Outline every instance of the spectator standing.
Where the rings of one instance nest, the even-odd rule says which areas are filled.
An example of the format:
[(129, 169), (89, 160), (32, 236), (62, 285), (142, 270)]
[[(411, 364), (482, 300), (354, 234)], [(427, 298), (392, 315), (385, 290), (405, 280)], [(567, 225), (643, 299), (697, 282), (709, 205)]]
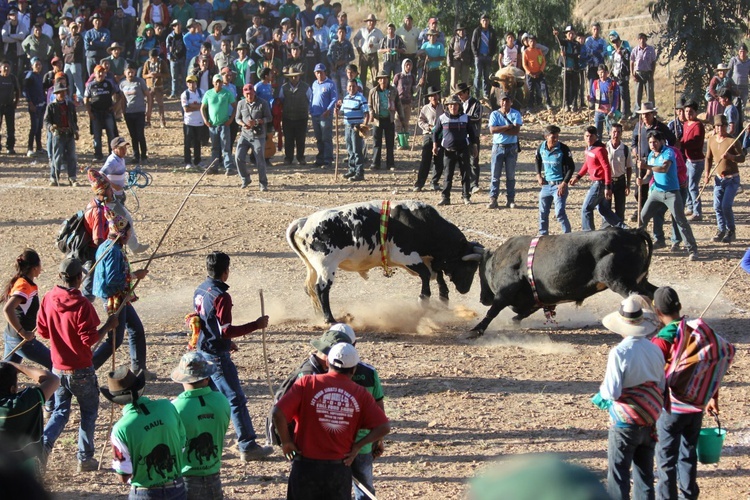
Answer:
[(2, 121), (5, 120), (6, 132), (6, 148), (7, 154), (15, 155), (14, 149), (16, 140), (15, 133), (15, 114), (21, 94), (18, 79), (11, 72), (10, 63), (5, 61), (0, 64), (0, 126), (2, 126)]
[(345, 141), (348, 155), (347, 162), (348, 169), (343, 177), (353, 182), (364, 180), (364, 140), (360, 134), (361, 125), (366, 130), (370, 117), (368, 103), (360, 91), (359, 86), (356, 80), (349, 80), (347, 87), (347, 93), (337, 105), (337, 114), (343, 115), (345, 128)]
[[(368, 98), (368, 105), (373, 123), (377, 123), (373, 129), (373, 160), (371, 170), (377, 170), (381, 169), (382, 148), (383, 136), (385, 136), (386, 152), (386, 169), (395, 170), (394, 150), (395, 146), (395, 123), (396, 115), (404, 116), (403, 107), (396, 89), (390, 85), (390, 80), (387, 73), (381, 71), (377, 76), (377, 86), (370, 90)], [(402, 127), (406, 128), (407, 124), (402, 121)]]
[(441, 43), (445, 48), (446, 42), (446, 38), (444, 33), (438, 29), (438, 19), (435, 17), (433, 17), (428, 20), (427, 27), (422, 30), (419, 35), (418, 42), (418, 46), (420, 46), (429, 40), (428, 36), (430, 31), (436, 32), (436, 39), (435, 43)]
[[(403, 59), (401, 66), (401, 72), (398, 72), (393, 78), (393, 85), (396, 89), (402, 105), (403, 115), (397, 113), (395, 123), (395, 130), (396, 134), (404, 134), (408, 137), (410, 130), (410, 121), (414, 96), (417, 91), (416, 80), (413, 62), (411, 59)], [(402, 150), (407, 150), (407, 146), (399, 144), (398, 148)]]
[(123, 54), (126, 59), (130, 59), (134, 52), (134, 39), (133, 34), (136, 33), (136, 21), (134, 16), (126, 14), (121, 6), (116, 6), (114, 15), (110, 20), (107, 27), (110, 30), (111, 40), (120, 44), (123, 48)]
[(246, 188), (251, 182), (246, 166), (246, 162), (248, 151), (252, 151), (258, 173), (259, 188), (262, 193), (268, 190), (268, 181), (266, 173), (266, 164), (264, 156), (266, 144), (266, 131), (268, 124), (273, 122), (271, 107), (268, 101), (256, 95), (256, 89), (250, 84), (246, 84), (243, 88), (244, 99), (237, 102), (236, 123), (240, 126), (241, 132), (236, 146), (235, 159), (239, 175), (242, 181), (241, 189)]
[(336, 88), (336, 84), (326, 76), (326, 66), (320, 62), (314, 69), (316, 80), (312, 86), (312, 94), (310, 100), (310, 113), (318, 152), (316, 156), (315, 166), (323, 168), (330, 166), (334, 161), (333, 148), (333, 118), (332, 114), (336, 103), (338, 94)]
[[(375, 76), (378, 72), (379, 64), (378, 52), (381, 47), (381, 43), (384, 38), (382, 31), (376, 27), (377, 19), (374, 13), (365, 18), (365, 26), (359, 29), (355, 35), (351, 39), (352, 44), (356, 49), (359, 56), (359, 67), (362, 80), (367, 81), (369, 69), (369, 81), (372, 87), (376, 86)], [(341, 94), (343, 94), (344, 87), (342, 84)]]
[(207, 36), (206, 41), (211, 44), (211, 54), (214, 56), (221, 51), (221, 45), (222, 41), (227, 40), (231, 50), (232, 44), (231, 38), (223, 36), (223, 32), (227, 25), (227, 22), (222, 20), (217, 20), (210, 23), (207, 30), (211, 34)]
[[(460, 82), (470, 82), (469, 76), (473, 57), (472, 58), (473, 41), (468, 38), (465, 27), (459, 23), (456, 27), (454, 35), (450, 40), (447, 49), (447, 58), (450, 69), (450, 83), (451, 89)], [(477, 92), (480, 92), (481, 88), (477, 88)]]
[(592, 86), (589, 92), (589, 99), (594, 105), (594, 123), (596, 127), (598, 137), (603, 137), (603, 133), (605, 122), (614, 120), (617, 121), (616, 116), (619, 108), (620, 94), (620, 90), (616, 82), (609, 77), (609, 72), (607, 66), (603, 64), (598, 67), (598, 78), (592, 82)]
[(535, 35), (528, 35), (528, 41), (529, 45), (523, 52), (522, 57), (523, 63), (523, 67), (526, 73), (527, 85), (529, 89), (529, 107), (533, 108), (544, 103), (547, 110), (551, 110), (551, 100), (548, 91), (544, 73), (547, 61), (545, 56), (541, 49), (537, 46)]
[[(600, 36), (601, 32), (601, 28), (600, 23), (596, 22), (591, 25), (591, 35), (585, 41), (585, 51), (581, 51), (586, 63), (586, 72), (587, 84), (586, 88), (590, 90), (594, 80), (598, 78), (598, 68), (600, 64), (604, 64), (605, 60), (607, 45), (606, 41)], [(649, 100), (653, 103), (653, 98)]]
[(657, 60), (656, 53), (654, 47), (647, 45), (648, 36), (644, 33), (638, 33), (638, 45), (631, 51), (630, 70), (633, 79), (636, 83), (636, 109), (640, 111), (643, 100), (644, 89), (646, 93), (646, 101), (650, 102), (654, 102), (654, 72)]
[(148, 93), (149, 103), (146, 118), (146, 126), (151, 126), (152, 111), (155, 103), (158, 108), (161, 121), (161, 128), (166, 128), (166, 123), (164, 105), (164, 87), (166, 82), (169, 77), (169, 71), (166, 61), (160, 57), (159, 50), (155, 48), (150, 51), (148, 60), (144, 63), (143, 68), (142, 75), (148, 86)]
[(509, 31), (505, 35), (505, 44), (499, 52), (498, 55), (498, 64), (500, 68), (504, 68), (508, 67), (515, 68), (522, 68), (522, 58), (518, 57), (519, 55), (520, 48), (516, 41), (516, 37), (514, 33)]
[[(572, 25), (568, 25), (565, 29), (565, 39), (560, 43), (561, 49), (561, 53), (564, 63), (564, 79), (566, 95), (564, 97), (564, 103), (563, 108), (572, 111), (578, 108), (576, 100), (579, 90), (580, 80), (578, 70), (581, 47), (576, 40), (576, 35), (575, 30)], [(557, 39), (558, 31), (552, 32)]]
[(308, 129), (308, 106), (312, 93), (310, 86), (305, 82), (300, 80), (302, 73), (298, 68), (292, 67), (285, 74), (285, 81), (280, 88), (278, 99), (283, 104), (282, 115), (282, 127), (284, 138), (285, 163), (291, 165), (295, 156), (295, 149), (297, 161), (301, 165), (306, 165), (305, 152), (305, 140)]
[(402, 39), (395, 34), (395, 24), (389, 23), (387, 26), (386, 36), (381, 40), (380, 45), (379, 52), (382, 56), (382, 63), (381, 67), (383, 71), (387, 72), (392, 79), (402, 65), (403, 56), (406, 51), (405, 45)]
[(216, 371), (216, 365), (208, 360), (199, 352), (188, 352), (182, 357), (178, 366), (171, 372), (172, 381), (182, 384), (184, 391), (172, 401), (185, 429), (186, 439), (183, 472), (188, 500), (214, 499), (223, 497), (220, 473), (224, 440), (230, 419), (230, 407), (226, 397), (221, 393), (210, 388), (210, 378)]
[[(462, 102), (462, 107), (465, 114), (469, 117), (470, 125), (474, 128), (475, 134), (475, 143), (477, 148), (477, 152), (479, 151), (480, 143), (482, 107), (481, 103), (475, 98), (470, 95), (471, 85), (466, 82), (459, 82), (456, 86), (451, 88), (451, 92), (458, 96)], [(480, 190), (479, 185), (480, 168), (478, 155), (471, 157), (471, 173), (472, 195)]]
[(713, 181), (714, 187), (713, 207), (716, 215), (718, 231), (712, 240), (716, 242), (731, 243), (736, 240), (736, 230), (733, 203), (740, 184), (740, 177), (738, 164), (744, 162), (745, 156), (740, 147), (736, 145), (732, 139), (727, 133), (727, 121), (725, 115), (715, 115), (714, 120), (714, 134), (708, 141), (705, 161), (706, 165), (706, 170), (705, 182), (707, 186), (710, 181), (714, 162), (716, 162), (716, 168)]
[[(198, 167), (201, 162), (201, 140), (205, 126), (201, 113), (201, 104), (204, 92), (198, 86), (198, 79), (195, 75), (191, 75), (186, 78), (186, 84), (187, 88), (180, 96), (181, 104), (183, 111), (183, 124), (184, 154), (185, 166), (186, 170), (192, 170)], [(191, 147), (193, 151), (191, 160)]]
[[(231, 152), (231, 145), (230, 123), (234, 120), (235, 112), (233, 105), (235, 100), (231, 93), (223, 87), (222, 76), (217, 74), (212, 77), (212, 88), (205, 92), (202, 99), (201, 113), (204, 123), (209, 130), (212, 147), (212, 160), (222, 160), (225, 173), (230, 176), (234, 170)], [(213, 171), (219, 170), (213, 167)]]
[(183, 37), (181, 24), (178, 20), (174, 20), (170, 23), (173, 31), (167, 36), (166, 42), (167, 50), (167, 59), (169, 59), (171, 79), (171, 91), (170, 98), (174, 98), (180, 95), (183, 90), (182, 82), (184, 82), (186, 77), (186, 56), (187, 52)]
[(116, 316), (110, 316), (104, 325), (97, 330), (100, 322), (94, 306), (78, 291), (83, 281), (83, 267), (79, 259), (67, 258), (60, 263), (59, 274), (61, 285), (57, 285), (43, 297), (37, 321), (37, 332), (42, 338), (49, 339), (54, 374), (60, 376), (60, 386), (55, 393), (55, 408), (44, 430), (44, 447), (46, 456), (50, 454), (56, 441), (64, 429), (70, 417), (71, 401), (74, 395), (80, 408), (80, 424), (78, 433), (77, 472), (94, 471), (99, 467), (95, 457), (94, 434), (99, 405), (96, 371), (93, 365), (91, 349), (104, 334), (118, 325)]
[(91, 123), (94, 139), (95, 160), (100, 161), (104, 159), (102, 148), (102, 132), (106, 131), (108, 143), (114, 139), (117, 134), (114, 116), (114, 106), (118, 97), (119, 91), (106, 77), (106, 71), (100, 64), (94, 68), (94, 80), (87, 85), (84, 94), (84, 100)]
[[(480, 96), (480, 91), (485, 99), (489, 98), (490, 86), (491, 67), (497, 51), (497, 36), (494, 29), (491, 25), (488, 13), (483, 13), (480, 18), (480, 25), (473, 31), (471, 42), (471, 47), (474, 58), (475, 70), (474, 86), (477, 94), (478, 99)], [(461, 77), (458, 81), (468, 81), (468, 75)]]
[(427, 39), (420, 47), (418, 54), (419, 58), (424, 58), (425, 62), (424, 66), (426, 73), (422, 73), (418, 84), (421, 88), (425, 84), (429, 87), (441, 88), (441, 80), (440, 69), (442, 62), (445, 58), (445, 48), (443, 44), (438, 41), (439, 32), (434, 31), (428, 31), (426, 35)]
[(243, 42), (236, 47), (238, 57), (234, 60), (232, 65), (226, 66), (234, 69), (236, 76), (235, 80), (237, 85), (243, 88), (245, 84), (249, 83), (253, 84), (257, 82), (257, 78), (256, 74), (257, 68), (256, 62), (248, 56), (249, 50), (249, 46)]
[(20, 74), (25, 65), (25, 53), (22, 44), (29, 34), (28, 29), (18, 20), (18, 12), (14, 7), (8, 13), (7, 20), (2, 28), (3, 55), (6, 60), (10, 62), (11, 66), (11, 72), (14, 74)]
[(407, 14), (403, 19), (403, 23), (395, 32), (396, 36), (400, 37), (404, 43), (405, 47), (404, 59), (407, 58), (416, 61), (417, 53), (420, 46), (418, 44), (419, 34), (419, 30), (413, 26), (413, 18), (411, 14)]
[(86, 59), (87, 70), (88, 74), (95, 74), (94, 67), (99, 64), (99, 61), (107, 56), (107, 49), (111, 44), (111, 36), (110, 32), (104, 25), (101, 14), (96, 13), (89, 18), (94, 27), (85, 32), (83, 37)]
[(571, 226), (566, 211), (566, 203), (568, 192), (568, 184), (575, 170), (575, 166), (572, 155), (568, 146), (559, 141), (560, 128), (554, 125), (548, 125), (545, 130), (545, 139), (538, 148), (535, 159), (536, 169), (536, 179), (541, 188), (539, 195), (539, 229), (538, 234), (541, 236), (549, 234), (549, 212), (554, 203), (555, 217), (560, 224), (563, 233), (571, 233)]
[(686, 214), (690, 221), (698, 221), (702, 219), (702, 206), (700, 198), (700, 183), (704, 169), (705, 161), (704, 149), (705, 135), (705, 129), (703, 124), (697, 117), (698, 103), (693, 100), (687, 100), (684, 108), (686, 121), (683, 125), (683, 133), (681, 139), (682, 150), (685, 156), (688, 178), (688, 192), (686, 202)]
[(325, 54), (321, 50), (320, 45), (314, 37), (314, 28), (310, 26), (305, 28), (305, 35), (301, 43), (302, 47), (301, 46), (302, 57), (304, 61), (303, 65), (304, 71), (304, 81), (309, 85), (311, 85), (315, 79), (314, 70), (315, 65), (322, 62)]
[[(213, 5), (206, 0), (199, 0), (193, 3), (192, 5), (194, 12), (194, 17), (199, 20), (202, 20), (208, 23), (212, 21), (213, 17)], [(209, 33), (214, 31), (212, 30), (208, 30)]]
[(46, 106), (44, 118), (48, 133), (51, 137), (49, 154), (50, 158), (50, 185), (60, 186), (60, 171), (65, 163), (69, 184), (78, 187), (77, 174), (77, 159), (75, 142), (79, 137), (79, 132), (75, 104), (67, 98), (68, 88), (58, 83), (53, 90), (55, 100)]
[(750, 71), (750, 58), (748, 58), (748, 47), (743, 43), (737, 48), (737, 55), (731, 58), (729, 64), (728, 76), (732, 79), (733, 84), (739, 96), (742, 100), (743, 106), (747, 106), (748, 92), (748, 83)]
[(611, 75), (619, 87), (621, 95), (621, 108), (622, 115), (626, 117), (631, 115), (630, 78), (630, 57), (631, 55), (629, 46), (622, 40), (616, 31), (611, 31), (609, 34), (612, 50), (612, 58)]
[(431, 87), (427, 89), (426, 96), (428, 103), (421, 108), (419, 114), (417, 122), (420, 135), (422, 136), (422, 145), (421, 158), (417, 178), (414, 186), (413, 191), (418, 192), (422, 190), (426, 182), (432, 165), (434, 165), (434, 174), (431, 181), (432, 190), (436, 191), (440, 190), (439, 181), (443, 171), (444, 150), (440, 147), (437, 151), (437, 154), (433, 154), (434, 149), (434, 145), (432, 132), (436, 124), (439, 117), (444, 114), (443, 104), (440, 101), (440, 89)]
[(633, 168), (633, 162), (632, 153), (629, 147), (622, 142), (622, 136), (623, 128), (620, 123), (613, 123), (611, 131), (611, 138), (606, 144), (609, 162), (612, 168), (612, 180), (613, 186), (612, 190), (615, 209), (615, 213), (621, 220), (625, 221), (625, 209), (627, 198), (630, 193), (630, 187)]
[(512, 107), (510, 96), (504, 93), (499, 96), (500, 102), (500, 108), (492, 112), (489, 119), (489, 130), (493, 135), (493, 140), (491, 164), (491, 178), (488, 209), (495, 209), (499, 208), (498, 202), (500, 179), (504, 171), (506, 178), (506, 208), (515, 208), (515, 172), (519, 148), (518, 137), (523, 121), (521, 114)]
[(138, 76), (142, 76), (143, 65), (145, 64), (149, 57), (150, 50), (158, 47), (158, 41), (155, 35), (155, 31), (153, 25), (147, 24), (144, 27), (140, 36), (136, 38), (135, 49), (136, 56), (134, 58), (136, 61), (139, 68)]
[(145, 134), (147, 105), (150, 97), (150, 91), (144, 79), (136, 77), (136, 69), (134, 65), (129, 65), (125, 71), (125, 79), (120, 82), (119, 87), (125, 101), (124, 115), (133, 148), (134, 162), (138, 165), (148, 160), (147, 151), (147, 146)]
[(169, 25), (171, 21), (168, 6), (161, 0), (152, 0), (148, 7), (145, 10), (143, 21), (146, 25), (151, 25), (152, 27), (156, 24), (160, 23), (164, 26)]
[[(234, 64), (237, 59), (236, 55), (232, 50), (232, 42), (227, 38), (222, 38), (220, 45), (220, 51), (214, 54), (214, 63), (217, 70), (220, 71), (225, 67), (235, 68)], [(240, 76), (238, 71), (238, 77)]]
[(469, 154), (476, 156), (478, 152), (476, 146), (476, 131), (470, 123), (469, 117), (463, 112), (462, 103), (458, 96), (452, 95), (446, 100), (445, 104), (447, 111), (437, 119), (436, 127), (433, 132), (433, 155), (437, 155), (439, 146), (444, 149), (448, 165), (443, 185), (439, 206), (450, 205), (450, 199), (453, 177), (456, 167), (458, 167), (460, 172), (462, 188), (462, 197), (464, 204), (469, 204), (471, 195), (471, 174), (469, 162)]
[(347, 84), (347, 80), (345, 72), (345, 67), (355, 58), (353, 46), (345, 37), (345, 29), (339, 26), (336, 32), (336, 38), (330, 42), (328, 49), (328, 59), (331, 64), (331, 77), (335, 82), (337, 86), (337, 95), (343, 94)]
[(36, 144), (36, 154), (43, 154), (43, 150), (41, 140), (41, 134), (43, 126), (43, 120), (47, 102), (46, 97), (46, 93), (43, 85), (42, 62), (37, 58), (32, 58), (31, 64), (32, 70), (25, 75), (23, 88), (27, 101), (30, 124), (28, 138), (27, 157), (32, 157), (35, 155), (34, 150), (34, 144)]
[(170, 13), (170, 26), (173, 20), (178, 20), (183, 28), (189, 28), (188, 23), (189, 19), (197, 18), (193, 5), (192, 5), (184, 0), (175, 0), (169, 11)]

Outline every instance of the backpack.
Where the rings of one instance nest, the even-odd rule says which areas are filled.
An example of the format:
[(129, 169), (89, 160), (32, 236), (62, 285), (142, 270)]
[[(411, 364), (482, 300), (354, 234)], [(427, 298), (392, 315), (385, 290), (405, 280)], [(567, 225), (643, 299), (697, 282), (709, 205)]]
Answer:
[(56, 241), (58, 249), (69, 257), (76, 258), (82, 262), (86, 262), (93, 259), (95, 250), (91, 245), (92, 241), (92, 237), (85, 225), (84, 218), (85, 211), (80, 210), (60, 224)]
[(670, 148), (673, 151), (676, 161), (678, 180), (680, 186), (686, 186), (688, 178), (686, 162), (682, 153), (679, 149), (672, 146), (667, 145), (666, 147)]
[(673, 395), (679, 402), (702, 408), (706, 406), (718, 389), (722, 380), (733, 360), (735, 353), (735, 346), (717, 334), (701, 318), (688, 322), (683, 318), (678, 328), (677, 335), (673, 346), (672, 359), (666, 369), (667, 384)]

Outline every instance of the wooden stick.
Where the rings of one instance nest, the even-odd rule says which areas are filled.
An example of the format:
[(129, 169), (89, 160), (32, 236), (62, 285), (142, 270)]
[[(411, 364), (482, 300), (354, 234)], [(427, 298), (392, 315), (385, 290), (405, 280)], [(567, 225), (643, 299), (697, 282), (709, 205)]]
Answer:
[[(417, 118), (415, 121), (415, 127), (411, 142), (410, 151), (413, 151), (417, 133), (418, 127), (418, 121), (422, 106), (422, 92), (423, 88), (426, 84), (426, 71), (427, 61), (425, 57), (425, 61), (423, 67), (423, 73), (425, 80), (425, 84), (419, 86), (417, 96)], [(418, 74), (418, 68), (417, 71)]]
[(106, 249), (103, 253), (95, 262), (92, 266), (87, 272), (87, 274), (93, 273), (93, 272), (97, 266), (107, 254), (111, 251), (114, 246), (114, 242), (115, 243), (120, 239), (120, 235), (119, 233), (113, 242), (113, 243), (110, 247)]
[[(226, 238), (221, 240), (215, 241), (203, 246), (195, 248), (181, 250), (179, 251), (163, 254), (153, 257), (153, 260), (177, 255), (185, 253), (190, 253), (205, 249), (225, 242), (238, 237), (242, 235), (242, 233), (238, 233)], [(148, 258), (130, 261), (131, 264), (135, 264), (148, 261)]]
[(356, 478), (352, 475), (352, 479), (355, 484), (360, 490), (364, 492), (366, 496), (370, 498), (372, 500), (377, 500), (377, 499), (373, 493)]
[(742, 262), (741, 258), (736, 265), (729, 274), (721, 286), (717, 291), (709, 303), (700, 315), (699, 318), (702, 318), (714, 302), (718, 296), (721, 291), (728, 282), (731, 277), (736, 271), (740, 266)]
[(6, 355), (3, 359), (3, 361), (7, 361), (28, 342), (28, 340), (24, 338), (22, 338), (21, 342)]
[(337, 111), (334, 112), (335, 124), (335, 131), (336, 145), (335, 162), (334, 175), (334, 179), (336, 182), (338, 178), (339, 158), (339, 154), (340, 156), (339, 150), (340, 146), (339, 135), (339, 115)]
[[(263, 357), (266, 378), (272, 402), (275, 396), (272, 383), (271, 384), (270, 373), (268, 365), (266, 339), (266, 335), (265, 328), (261, 328), (262, 341)], [(259, 293), (261, 308), (261, 316), (265, 316), (264, 297), (262, 288), (261, 290), (260, 288)]]
[[(745, 136), (746, 129), (743, 130), (734, 140), (726, 150), (728, 152), (737, 142), (744, 134)], [(708, 176), (710, 178), (718, 168), (721, 163), (725, 158), (721, 158), (712, 169)], [(708, 185), (708, 182), (706, 182), (701, 189), (697, 198), (700, 199), (701, 195)]]
[[(641, 158), (641, 149), (644, 131), (643, 122), (639, 114), (638, 119), (639, 134), (638, 141), (638, 171), (637, 178), (643, 180), (644, 176), (643, 161)], [(636, 182), (636, 188), (638, 193), (637, 222), (639, 228), (641, 224), (641, 212), (643, 204), (644, 203), (642, 186)]]

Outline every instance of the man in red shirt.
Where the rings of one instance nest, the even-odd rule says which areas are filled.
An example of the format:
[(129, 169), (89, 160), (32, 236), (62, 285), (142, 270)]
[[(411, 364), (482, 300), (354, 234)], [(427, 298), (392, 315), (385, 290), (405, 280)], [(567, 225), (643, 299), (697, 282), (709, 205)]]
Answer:
[[(351, 493), (352, 476), (350, 466), (363, 446), (380, 440), (390, 432), (389, 420), (368, 391), (351, 380), (361, 359), (353, 345), (338, 342), (328, 353), (329, 372), (325, 374), (308, 376), (298, 379), (289, 391), (273, 407), (272, 416), (281, 440), (284, 455), (293, 461), (288, 483), (287, 498), (292, 500), (325, 498), (331, 500), (349, 500)], [(367, 435), (355, 442), (358, 429), (371, 429)], [(293, 442), (288, 429), (288, 422), (295, 421), (295, 436)]]
[(37, 320), (37, 332), (43, 338), (50, 340), (50, 349), (54, 374), (60, 377), (60, 386), (55, 393), (55, 408), (44, 430), (44, 446), (47, 456), (51, 451), (55, 442), (68, 422), (72, 397), (76, 396), (81, 412), (77, 455), (79, 472), (97, 470), (98, 463), (94, 456), (94, 434), (99, 405), (99, 393), (97, 379), (93, 365), (91, 347), (108, 331), (117, 327), (117, 315), (110, 316), (105, 324), (97, 330), (100, 321), (94, 307), (81, 293), (79, 289), (83, 281), (83, 266), (78, 259), (67, 258), (60, 265), (59, 274), (62, 284), (56, 286), (43, 297)]
[(573, 176), (569, 183), (570, 187), (574, 185), (587, 173), (592, 184), (585, 198), (582, 209), (582, 231), (595, 231), (593, 210), (597, 208), (603, 219), (611, 226), (627, 229), (627, 227), (623, 222), (611, 209), (612, 189), (611, 167), (608, 159), (608, 155), (605, 145), (599, 140), (596, 127), (590, 126), (585, 129), (584, 140), (586, 146), (584, 163), (580, 171)]
[(702, 122), (697, 119), (698, 103), (692, 99), (685, 103), (684, 111), (687, 120), (683, 125), (683, 134), (681, 139), (682, 149), (686, 158), (686, 165), (688, 173), (688, 191), (685, 206), (685, 214), (690, 221), (698, 221), (702, 219), (702, 207), (699, 195), (701, 178), (704, 170), (705, 160), (704, 152), (705, 130)]

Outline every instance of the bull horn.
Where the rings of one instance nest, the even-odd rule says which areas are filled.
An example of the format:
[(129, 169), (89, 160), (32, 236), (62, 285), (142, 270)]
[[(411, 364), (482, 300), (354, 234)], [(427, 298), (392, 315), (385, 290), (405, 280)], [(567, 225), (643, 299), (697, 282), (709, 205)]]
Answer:
[(472, 251), (476, 253), (482, 254), (485, 250), (485, 249), (482, 245), (478, 244), (475, 244)]
[(480, 262), (482, 259), (483, 255), (480, 253), (471, 253), (473, 254), (468, 254), (462, 257), (462, 261), (475, 261)]

